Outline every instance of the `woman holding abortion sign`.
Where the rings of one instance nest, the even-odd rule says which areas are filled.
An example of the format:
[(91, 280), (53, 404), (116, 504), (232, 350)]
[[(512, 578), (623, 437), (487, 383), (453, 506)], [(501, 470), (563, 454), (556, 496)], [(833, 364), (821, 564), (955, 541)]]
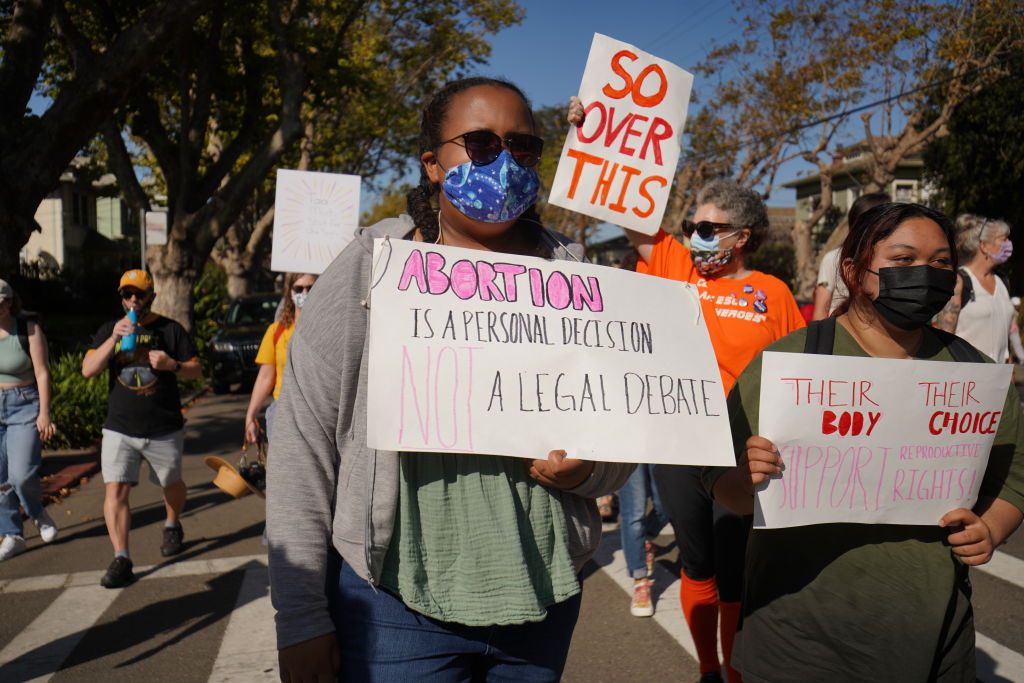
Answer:
[[(764, 201), (753, 191), (728, 180), (712, 181), (699, 191), (694, 219), (683, 221), (683, 231), (690, 240), (690, 246), (662, 230), (653, 236), (624, 230), (641, 256), (636, 271), (694, 284), (699, 292), (703, 312), (726, 393), (743, 368), (763, 347), (806, 324), (787, 285), (773, 276), (747, 268), (744, 259), (757, 248), (769, 229)], [(718, 652), (718, 634), (720, 630), (726, 670), (730, 683), (739, 681), (739, 674), (730, 668), (730, 656), (740, 612), (743, 556), (749, 522), (713, 503), (700, 481), (700, 467), (656, 465), (654, 471), (663, 506), (671, 521), (680, 551), (682, 608), (697, 650), (702, 682), (711, 683), (722, 680)], [(576, 97), (570, 99), (569, 122), (582, 126), (585, 108)]]
[[(1008, 388), (991, 453), (981, 477), (979, 499), (971, 510), (954, 505), (931, 526), (837, 523), (753, 530), (748, 548), (743, 601), (744, 618), (732, 661), (748, 681), (866, 681), (975, 681), (974, 632), (967, 567), (984, 563), (1021, 522), (1024, 505), (1024, 435), (1019, 401), (1012, 386)], [(928, 325), (953, 293), (957, 260), (954, 229), (947, 217), (920, 205), (891, 203), (872, 208), (860, 218), (841, 249), (841, 275), (852, 295), (835, 316), (769, 345), (768, 351), (826, 354), (891, 359), (983, 362), (982, 356), (962, 340)], [(773, 442), (759, 435), (760, 395), (763, 356), (759, 354), (738, 379), (728, 399), (738, 457), (737, 468), (706, 468), (703, 481), (718, 502), (743, 515), (753, 511), (755, 488), (783, 474), (787, 466)], [(913, 442), (911, 423), (898, 428)]]
[(527, 100), (515, 85), (473, 77), (445, 85), (425, 107), (421, 127), (421, 183), (409, 193), (409, 214), (361, 230), (320, 278), (305, 307), (299, 333), (292, 340), (270, 449), (290, 456), (270, 459), (267, 500), (271, 574), (282, 681), (348, 680), (373, 681), (476, 680), (557, 681), (561, 675), (580, 604), (579, 570), (595, 549), (602, 531), (594, 497), (620, 489), (635, 466), (577, 460), (557, 450), (533, 460), (475, 454), (384, 452), (367, 447), (368, 336), (370, 273), (374, 238), (403, 239), (505, 253), (580, 260), (583, 249), (540, 225), (532, 209), (539, 183), (535, 169), (542, 147)]

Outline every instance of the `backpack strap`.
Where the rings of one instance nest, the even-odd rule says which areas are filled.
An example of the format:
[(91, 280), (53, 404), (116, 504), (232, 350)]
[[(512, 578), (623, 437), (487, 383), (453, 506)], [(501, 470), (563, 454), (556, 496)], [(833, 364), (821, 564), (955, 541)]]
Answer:
[(276, 349), (276, 347), (280, 338), (283, 334), (287, 328), (279, 322), (278, 323), (273, 338), (273, 345)]
[(828, 317), (822, 320), (810, 322), (807, 326), (807, 333), (805, 341), (804, 353), (813, 354), (832, 355), (835, 335), (836, 318), (832, 317)]
[[(833, 316), (819, 321), (814, 321), (808, 324), (804, 349), (804, 353), (828, 355), (832, 355), (835, 335), (836, 320)], [(931, 332), (938, 336), (941, 342), (949, 351), (954, 360), (960, 362), (970, 362), (981, 363), (986, 362), (980, 351), (961, 338), (937, 328), (931, 327)]]
[(18, 317), (16, 320), (17, 336), (22, 349), (27, 356), (31, 357), (29, 343), (28, 323), (24, 318)]
[(954, 360), (960, 362), (967, 362), (982, 363), (986, 362), (980, 351), (963, 339), (938, 328), (932, 327), (930, 331), (937, 335), (940, 340), (949, 351)]
[(973, 283), (970, 275), (964, 267), (960, 267), (958, 270), (962, 283), (961, 297), (960, 306), (961, 310), (967, 306), (967, 304), (975, 299)]

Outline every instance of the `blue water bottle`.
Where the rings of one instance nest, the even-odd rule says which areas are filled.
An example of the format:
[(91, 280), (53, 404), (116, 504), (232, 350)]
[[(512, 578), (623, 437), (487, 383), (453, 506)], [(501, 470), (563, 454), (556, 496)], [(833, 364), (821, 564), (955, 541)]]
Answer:
[(134, 350), (136, 341), (136, 335), (134, 331), (134, 326), (138, 321), (137, 313), (135, 309), (130, 309), (127, 315), (128, 319), (133, 323), (133, 330), (132, 334), (122, 337), (120, 349), (123, 352), (129, 352)]

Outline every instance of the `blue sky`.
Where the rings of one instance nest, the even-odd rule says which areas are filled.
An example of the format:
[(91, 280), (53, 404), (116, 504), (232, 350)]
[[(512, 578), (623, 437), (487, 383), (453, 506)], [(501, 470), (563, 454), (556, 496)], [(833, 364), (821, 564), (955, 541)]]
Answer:
[(526, 12), (526, 18), (520, 25), (504, 30), (493, 38), (490, 66), (483, 69), (493, 75), (505, 77), (523, 88), (536, 106), (562, 103), (577, 90), (585, 65), (593, 34), (597, 32), (631, 44), (692, 72), (695, 64), (701, 60), (715, 39), (720, 43), (739, 37), (740, 27), (731, 21), (735, 13), (729, 0), (631, 0), (626, 2), (602, 0), (518, 0)]
[[(733, 3), (728, 0), (630, 0), (626, 1), (594, 0), (517, 0), (527, 13), (521, 24), (505, 30), (492, 39), (492, 52), (489, 64), (479, 70), (481, 74), (506, 78), (523, 88), (536, 107), (563, 103), (578, 89), (594, 32), (602, 33), (674, 63), (691, 73), (711, 48), (737, 39), (742, 34)], [(795, 201), (794, 191), (776, 186), (768, 202), (772, 206), (792, 206)], [(801, 161), (784, 165), (777, 179), (784, 183), (810, 167)], [(710, 89), (695, 75), (694, 89), (705, 97), (710, 96)]]

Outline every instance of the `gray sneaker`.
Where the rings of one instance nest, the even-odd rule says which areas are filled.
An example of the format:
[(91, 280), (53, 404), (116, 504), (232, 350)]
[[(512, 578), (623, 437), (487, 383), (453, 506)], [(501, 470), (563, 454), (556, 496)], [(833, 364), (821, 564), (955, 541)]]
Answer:
[(44, 543), (51, 543), (57, 536), (59, 531), (54, 521), (44, 509), (38, 517), (32, 520), (38, 528), (41, 539)]
[(0, 543), (0, 561), (3, 561), (22, 553), (25, 552), (27, 546), (25, 540), (22, 536), (14, 535), (6, 535)]

